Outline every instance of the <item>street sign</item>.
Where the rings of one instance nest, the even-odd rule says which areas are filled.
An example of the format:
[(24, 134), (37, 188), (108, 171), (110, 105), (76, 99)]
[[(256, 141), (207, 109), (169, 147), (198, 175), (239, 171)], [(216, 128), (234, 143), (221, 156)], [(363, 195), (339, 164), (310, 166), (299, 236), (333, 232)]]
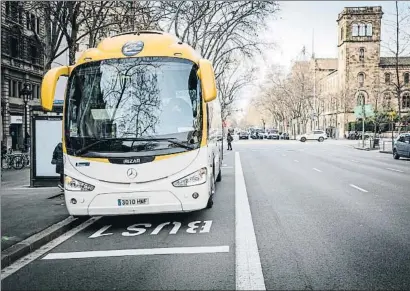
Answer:
[[(364, 106), (365, 117), (370, 117), (374, 116), (374, 112), (372, 106), (373, 105), (368, 104)], [(356, 118), (362, 118), (363, 116), (363, 110), (362, 106), (359, 105), (354, 107), (354, 113)]]

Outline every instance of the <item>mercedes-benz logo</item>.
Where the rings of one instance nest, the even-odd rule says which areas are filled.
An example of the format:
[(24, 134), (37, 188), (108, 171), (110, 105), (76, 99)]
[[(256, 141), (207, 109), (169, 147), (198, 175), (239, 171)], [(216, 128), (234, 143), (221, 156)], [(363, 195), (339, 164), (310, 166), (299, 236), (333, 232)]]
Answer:
[(133, 168), (131, 168), (127, 170), (127, 176), (129, 179), (133, 179), (137, 177), (137, 171)]

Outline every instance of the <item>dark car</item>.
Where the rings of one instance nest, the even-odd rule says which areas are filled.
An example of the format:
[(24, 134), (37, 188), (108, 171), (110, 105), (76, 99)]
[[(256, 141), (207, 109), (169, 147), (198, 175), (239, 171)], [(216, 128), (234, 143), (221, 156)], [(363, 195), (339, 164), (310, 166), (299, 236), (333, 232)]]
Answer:
[(263, 139), (264, 137), (264, 135), (262, 131), (253, 131), (251, 134), (251, 138), (254, 139)]
[(239, 139), (249, 139), (249, 135), (248, 132), (242, 131), (244, 132), (240, 132), (239, 135)]
[(403, 133), (405, 134), (401, 134), (396, 140), (394, 144), (393, 151), (393, 155), (394, 159), (398, 159), (401, 157), (403, 157), (410, 158), (410, 133)]

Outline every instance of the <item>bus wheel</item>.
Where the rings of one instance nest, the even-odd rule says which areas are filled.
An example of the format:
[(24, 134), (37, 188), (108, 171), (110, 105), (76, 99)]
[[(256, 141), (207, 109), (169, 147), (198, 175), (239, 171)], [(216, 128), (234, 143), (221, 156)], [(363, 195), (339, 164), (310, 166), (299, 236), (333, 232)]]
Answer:
[(213, 199), (214, 194), (215, 190), (215, 178), (214, 180), (215, 176), (214, 171), (213, 171), (211, 179), (211, 184), (212, 182), (211, 186), (209, 198), (206, 208), (208, 209), (212, 208), (213, 204), (214, 204)]
[(214, 203), (213, 200), (213, 196), (212, 194), (209, 198), (206, 208), (208, 209), (212, 208)]
[(222, 179), (222, 172), (220, 168), (219, 173), (216, 179), (216, 182), (220, 182)]

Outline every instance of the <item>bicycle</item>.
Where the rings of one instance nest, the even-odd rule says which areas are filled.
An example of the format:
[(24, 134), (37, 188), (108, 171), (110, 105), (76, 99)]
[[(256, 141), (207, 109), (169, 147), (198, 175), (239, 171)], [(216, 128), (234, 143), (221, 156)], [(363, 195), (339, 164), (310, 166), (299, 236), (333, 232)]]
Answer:
[(3, 155), (1, 161), (2, 165), (2, 169), (9, 169), (14, 168), (12, 169), (18, 170), (22, 169), (24, 166), (24, 160), (23, 155), (19, 154), (8, 154), (10, 153)]

